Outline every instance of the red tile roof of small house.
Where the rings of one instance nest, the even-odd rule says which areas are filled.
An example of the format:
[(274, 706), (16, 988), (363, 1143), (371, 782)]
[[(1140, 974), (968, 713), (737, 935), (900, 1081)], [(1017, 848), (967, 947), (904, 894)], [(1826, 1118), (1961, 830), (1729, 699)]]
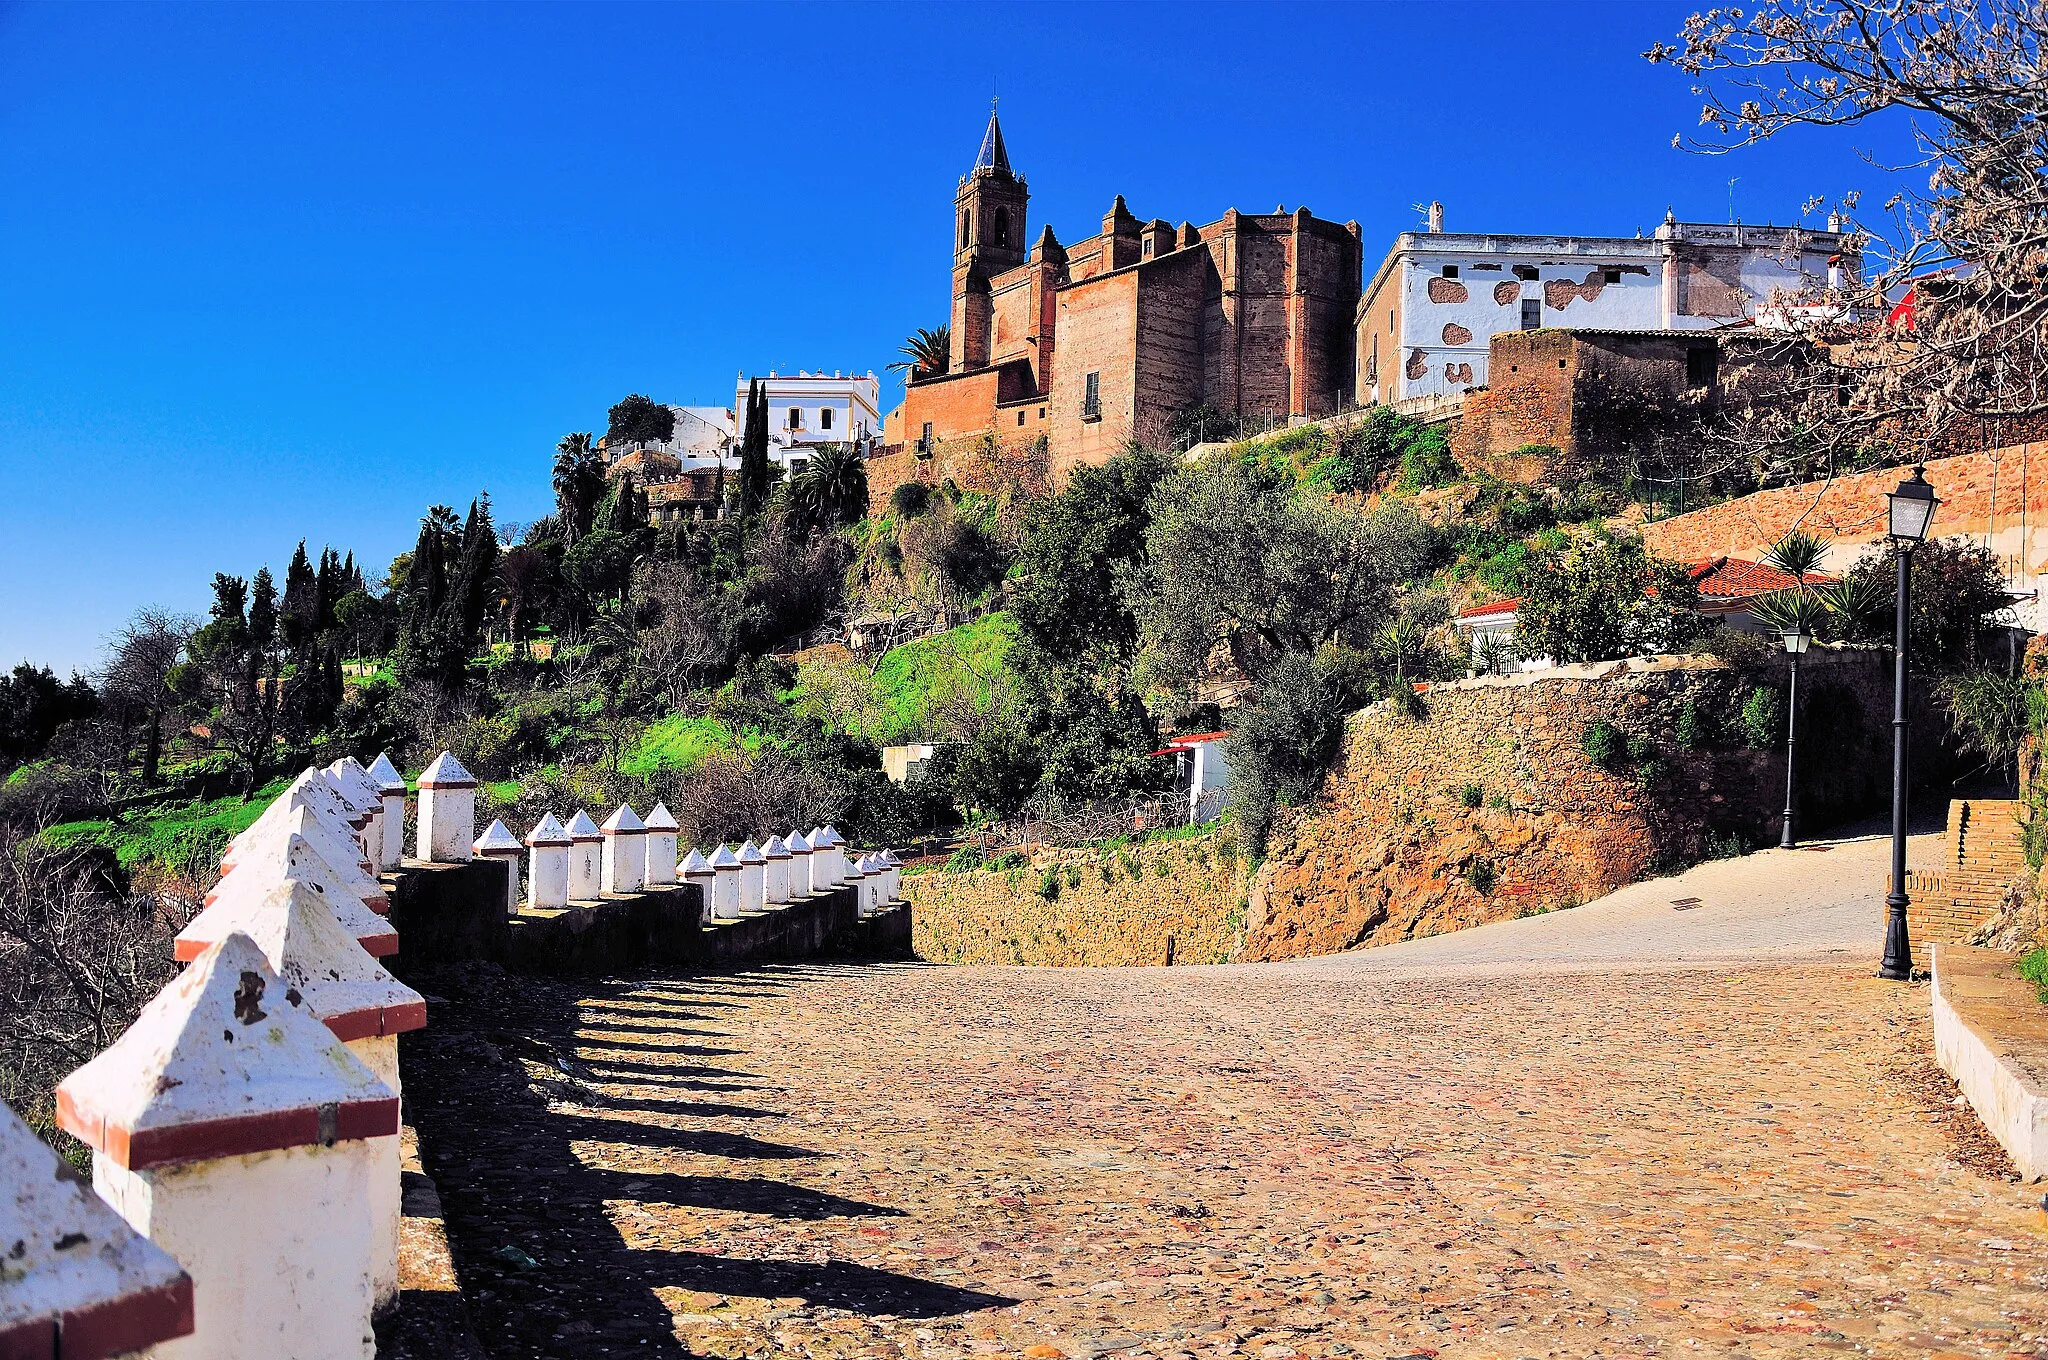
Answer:
[(1459, 611), (1457, 618), (1461, 620), (1481, 619), (1501, 615), (1513, 614), (1518, 610), (1521, 602), (1520, 596), (1468, 607)]
[[(1802, 584), (1798, 576), (1767, 565), (1725, 556), (1690, 564), (1687, 571), (1704, 602), (1743, 601), (1779, 590), (1794, 588)], [(1832, 583), (1836, 578), (1825, 573), (1807, 572), (1805, 579), (1807, 584)]]
[(1217, 731), (1205, 733), (1192, 734), (1171, 738), (1164, 747), (1148, 754), (1152, 756), (1161, 756), (1180, 753), (1195, 746), (1222, 739), (1230, 735), (1229, 731)]

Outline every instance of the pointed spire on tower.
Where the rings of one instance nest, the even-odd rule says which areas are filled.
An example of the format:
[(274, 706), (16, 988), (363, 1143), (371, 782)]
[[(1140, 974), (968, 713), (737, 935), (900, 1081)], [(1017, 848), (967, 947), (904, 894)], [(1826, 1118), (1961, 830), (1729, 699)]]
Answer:
[(984, 170), (997, 171), (1005, 175), (1013, 174), (1008, 158), (996, 111), (996, 99), (991, 100), (991, 115), (973, 168), (977, 172)]

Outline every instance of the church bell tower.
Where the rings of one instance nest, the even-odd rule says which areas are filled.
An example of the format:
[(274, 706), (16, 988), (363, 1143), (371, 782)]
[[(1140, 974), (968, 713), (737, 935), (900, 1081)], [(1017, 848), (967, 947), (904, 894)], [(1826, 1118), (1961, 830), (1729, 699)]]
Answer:
[(955, 243), (952, 296), (952, 370), (959, 373), (988, 366), (992, 329), (990, 281), (997, 275), (1024, 263), (1028, 254), (1026, 230), (1027, 184), (1011, 168), (994, 106), (973, 169), (960, 182), (956, 196)]

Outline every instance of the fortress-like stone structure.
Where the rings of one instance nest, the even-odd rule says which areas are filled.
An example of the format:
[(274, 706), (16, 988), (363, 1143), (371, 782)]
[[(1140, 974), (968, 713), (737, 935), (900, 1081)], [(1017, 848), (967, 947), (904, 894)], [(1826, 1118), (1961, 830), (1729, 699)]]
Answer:
[(1251, 215), (1233, 209), (1207, 225), (1138, 219), (1118, 196), (1096, 234), (1063, 246), (1049, 227), (1028, 236), (1028, 186), (1011, 166), (998, 121), (992, 113), (978, 156), (956, 192), (950, 319), (953, 340), (948, 372), (911, 375), (904, 404), (887, 419), (880, 465), (871, 460), (871, 484), (882, 497), (901, 481), (954, 478), (965, 485), (1003, 475), (983, 468), (993, 460), (1019, 473), (1056, 479), (1076, 465), (1103, 463), (1133, 438), (1163, 446), (1173, 414), (1203, 404), (1225, 413), (1272, 420), (1333, 414), (1354, 388), (1352, 339), (1362, 262), (1360, 227), (1317, 219), (1306, 207)]

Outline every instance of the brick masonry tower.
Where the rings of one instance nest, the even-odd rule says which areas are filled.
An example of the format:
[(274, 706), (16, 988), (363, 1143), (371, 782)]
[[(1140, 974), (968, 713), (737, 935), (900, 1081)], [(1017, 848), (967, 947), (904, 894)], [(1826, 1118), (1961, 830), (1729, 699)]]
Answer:
[(955, 245), (952, 291), (952, 370), (957, 373), (986, 367), (990, 361), (992, 326), (991, 279), (1025, 262), (1027, 253), (1026, 210), (1029, 195), (1026, 182), (1012, 172), (994, 107), (972, 171), (960, 181), (956, 196)]

